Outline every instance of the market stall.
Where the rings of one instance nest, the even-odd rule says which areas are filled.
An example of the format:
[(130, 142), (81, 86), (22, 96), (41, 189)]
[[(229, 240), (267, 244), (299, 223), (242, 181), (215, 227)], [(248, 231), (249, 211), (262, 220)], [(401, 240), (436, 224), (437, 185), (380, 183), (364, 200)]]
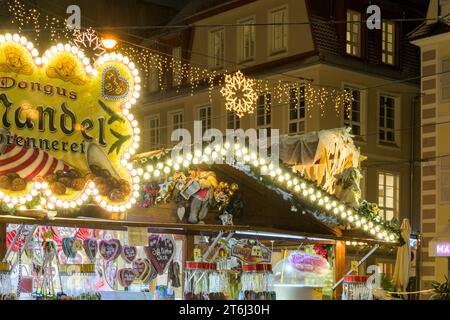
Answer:
[[(347, 131), (343, 129), (319, 132), (300, 137), (282, 137), (279, 166), (271, 157), (252, 151), (251, 146), (233, 140), (211, 144), (207, 141), (188, 152), (173, 154), (172, 150), (159, 150), (137, 156), (141, 131), (131, 109), (140, 96), (141, 78), (134, 62), (120, 53), (103, 53), (94, 61), (75, 45), (58, 43), (40, 55), (32, 42), (17, 34), (0, 35), (0, 98), (3, 126), (0, 132), (0, 256), (4, 257), (0, 269), (0, 293), (4, 299), (227, 299), (260, 300), (312, 298), (323, 295), (340, 296), (332, 288), (345, 273), (345, 240), (391, 245), (401, 244), (403, 240), (397, 227), (381, 219), (375, 206), (361, 199), (359, 192), (359, 167), (362, 160)], [(289, 240), (291, 249), (280, 250), (275, 248), (284, 238)]]

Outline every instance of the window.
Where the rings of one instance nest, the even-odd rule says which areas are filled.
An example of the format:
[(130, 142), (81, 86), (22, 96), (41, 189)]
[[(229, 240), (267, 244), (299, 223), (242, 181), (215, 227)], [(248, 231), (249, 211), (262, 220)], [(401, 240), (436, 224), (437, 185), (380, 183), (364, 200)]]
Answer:
[(244, 25), (238, 29), (239, 35), (238, 40), (239, 38), (240, 56), (240, 60), (243, 61), (250, 60), (254, 58), (255, 48), (255, 28), (253, 24), (255, 23), (254, 18), (250, 19), (239, 21), (239, 23)]
[(441, 96), (441, 100), (450, 100), (450, 58), (448, 58), (442, 60), (442, 73), (440, 76)]
[(210, 45), (211, 67), (213, 68), (219, 68), (223, 67), (224, 57), (224, 29), (219, 29), (210, 32)]
[(153, 115), (155, 116), (150, 116), (146, 118), (146, 121), (148, 133), (148, 140), (149, 148), (152, 149), (158, 148), (160, 145), (160, 132), (159, 119), (159, 115)]
[(288, 29), (286, 24), (287, 22), (287, 8), (276, 9), (271, 11), (269, 16), (270, 22), (272, 25), (270, 29), (270, 37), (271, 53), (277, 53), (281, 52), (286, 51), (287, 47), (287, 39), (288, 39), (287, 35)]
[(236, 114), (235, 112), (229, 111), (227, 109), (227, 129), (240, 129), (240, 119)]
[(396, 141), (395, 126), (396, 100), (393, 96), (381, 95), (379, 102), (379, 141), (387, 143), (395, 143)]
[(159, 82), (160, 73), (159, 75), (159, 68), (151, 64), (149, 68), (149, 91), (151, 92), (155, 92), (159, 91), (160, 87)]
[(346, 86), (345, 89), (352, 94), (353, 99), (351, 103), (346, 103), (344, 106), (344, 110), (343, 114), (344, 118), (344, 125), (352, 129), (352, 134), (357, 135), (357, 136), (361, 135), (361, 121), (362, 117), (361, 112), (362, 114), (361, 105), (361, 91), (358, 89)]
[(361, 38), (361, 13), (351, 10), (347, 10), (347, 15), (346, 38), (346, 53), (352, 55), (359, 57), (360, 56)]
[(172, 69), (172, 84), (173, 86), (177, 86), (181, 85), (182, 81), (182, 52), (181, 47), (175, 47), (177, 48), (173, 48), (172, 53), (173, 64)]
[(398, 218), (399, 208), (399, 175), (391, 173), (384, 172), (380, 172), (378, 175), (379, 182), (378, 193), (378, 206), (380, 210), (380, 213), (385, 220), (389, 221), (394, 218)]
[(178, 111), (173, 111), (168, 113), (169, 127), (170, 132), (169, 133), (169, 137), (173, 131), (177, 129), (181, 129), (183, 128), (183, 124), (184, 112), (181, 110), (176, 110)]
[(388, 262), (378, 262), (377, 265), (382, 274), (383, 274), (389, 277), (392, 277), (394, 273), (394, 266), (392, 263)]
[[(260, 95), (258, 98), (256, 115), (257, 125), (257, 129), (264, 128), (270, 129), (271, 123), (271, 94), (269, 93), (268, 94)], [(270, 135), (270, 130), (269, 133)]]
[(382, 22), (382, 62), (386, 64), (394, 65), (395, 63), (394, 55), (395, 51), (395, 26), (394, 22), (390, 22), (384, 21), (386, 22)]
[(210, 129), (211, 127), (212, 113), (211, 106), (204, 106), (199, 108), (198, 109), (198, 120), (202, 122), (202, 134), (204, 134), (206, 130)]
[(175, 110), (177, 111), (172, 111), (168, 113), (168, 124), (169, 122), (168, 131), (169, 129), (168, 135), (168, 139), (171, 140), (171, 136), (173, 131), (177, 129), (181, 129), (183, 128), (183, 124), (184, 114), (183, 110)]
[(444, 157), (440, 159), (439, 160), (439, 194), (440, 202), (443, 203), (449, 203), (450, 201), (450, 157)]
[(289, 114), (289, 134), (295, 134), (304, 133), (305, 131), (306, 100), (305, 99), (305, 89), (303, 85), (299, 88), (292, 88), (290, 91)]

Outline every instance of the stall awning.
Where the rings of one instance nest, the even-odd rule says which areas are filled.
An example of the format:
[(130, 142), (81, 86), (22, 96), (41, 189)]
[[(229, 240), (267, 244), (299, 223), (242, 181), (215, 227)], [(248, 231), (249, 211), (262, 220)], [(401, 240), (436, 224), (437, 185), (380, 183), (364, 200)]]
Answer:
[(430, 258), (431, 257), (450, 257), (450, 220), (448, 224), (441, 232), (440, 232), (429, 242), (429, 246), (428, 250)]

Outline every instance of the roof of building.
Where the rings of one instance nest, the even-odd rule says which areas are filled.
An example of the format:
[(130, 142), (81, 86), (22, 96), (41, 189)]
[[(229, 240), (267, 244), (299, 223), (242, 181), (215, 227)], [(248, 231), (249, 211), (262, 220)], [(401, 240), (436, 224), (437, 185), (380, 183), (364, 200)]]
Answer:
[(439, 19), (434, 23), (427, 23), (425, 22), (418, 26), (418, 27), (408, 34), (408, 39), (411, 40), (415, 40), (436, 35), (445, 33), (450, 32), (450, 25), (448, 20), (446, 19)]
[[(396, 67), (382, 64), (380, 58), (381, 43), (379, 39), (380, 35), (376, 30), (368, 30), (366, 33), (367, 44), (365, 49), (367, 52), (364, 59), (358, 59), (345, 53), (345, 32), (340, 32), (339, 28), (341, 27), (339, 23), (330, 23), (330, 13), (332, 9), (314, 4), (310, 1), (309, 7), (312, 32), (317, 50), (321, 60), (328, 63), (350, 68), (356, 70), (377, 74), (396, 79), (409, 79), (414, 78), (420, 74), (420, 69), (417, 62), (419, 58), (419, 52), (418, 48), (410, 43), (408, 38), (401, 36), (400, 39), (401, 43), (398, 46), (400, 53)], [(402, 31), (407, 32), (413, 29), (413, 25), (405, 23), (402, 26)], [(400, 2), (399, 9), (404, 10)], [(395, 4), (390, 3), (391, 7)]]

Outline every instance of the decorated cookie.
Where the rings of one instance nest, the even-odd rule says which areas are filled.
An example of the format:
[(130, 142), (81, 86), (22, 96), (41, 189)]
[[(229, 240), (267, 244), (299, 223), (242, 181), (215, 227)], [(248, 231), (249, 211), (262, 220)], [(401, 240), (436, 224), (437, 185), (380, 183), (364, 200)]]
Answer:
[(95, 259), (97, 253), (98, 247), (97, 240), (94, 238), (89, 238), (84, 240), (83, 245), (85, 252), (88, 258), (92, 261)]
[(117, 239), (112, 239), (110, 240), (101, 240), (99, 243), (99, 247), (98, 247), (100, 255), (107, 261), (111, 261), (117, 259), (121, 252), (121, 245), (119, 240)]
[(147, 256), (158, 273), (158, 274), (162, 275), (173, 258), (175, 251), (175, 242), (171, 237), (159, 235), (149, 235), (149, 246), (144, 247), (144, 250)]
[(121, 254), (122, 258), (128, 263), (131, 263), (136, 259), (137, 255), (137, 248), (134, 246), (123, 245), (122, 247)]
[(134, 270), (130, 268), (123, 268), (125, 269), (120, 269), (117, 274), (118, 279), (119, 283), (122, 287), (128, 287), (131, 285), (135, 278), (136, 277), (135, 274)]

